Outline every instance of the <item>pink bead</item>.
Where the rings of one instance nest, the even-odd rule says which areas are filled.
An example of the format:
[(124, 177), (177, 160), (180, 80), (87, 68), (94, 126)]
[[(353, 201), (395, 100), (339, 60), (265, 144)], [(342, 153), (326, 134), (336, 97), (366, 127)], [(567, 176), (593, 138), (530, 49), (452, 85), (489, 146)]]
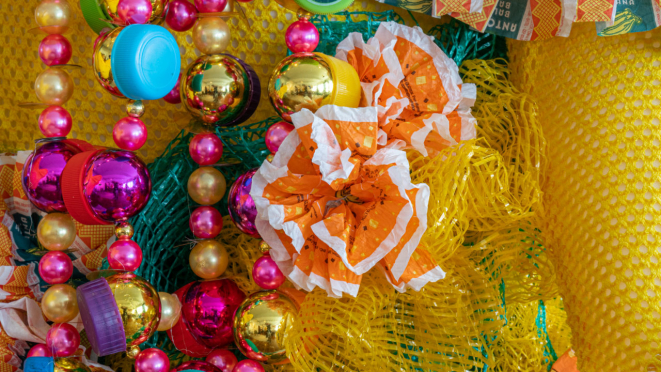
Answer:
[(187, 0), (171, 0), (168, 6), (167, 12), (165, 17), (165, 21), (172, 30), (180, 32), (187, 31), (193, 27), (197, 19), (197, 11), (195, 6)]
[(134, 271), (139, 268), (143, 259), (143, 254), (141, 249), (138, 244), (131, 240), (125, 239), (119, 239), (112, 244), (108, 250), (108, 260), (110, 268), (116, 270)]
[(135, 361), (135, 372), (169, 372), (170, 362), (168, 356), (164, 352), (159, 349), (154, 348), (150, 348), (144, 350), (139, 353)]
[(223, 144), (219, 137), (213, 133), (201, 133), (194, 136), (189, 145), (189, 151), (192, 158), (196, 163), (203, 166), (215, 164), (221, 159), (223, 151)]
[(234, 368), (238, 361), (236, 356), (230, 351), (226, 349), (215, 349), (206, 357), (205, 361), (213, 365), (219, 369), (223, 372), (232, 372)]
[(267, 131), (265, 135), (265, 142), (267, 147), (272, 154), (275, 154), (278, 150), (280, 146), (289, 133), (295, 129), (294, 125), (291, 124), (284, 121), (280, 121), (280, 122), (273, 124)]
[(255, 361), (248, 359), (247, 359), (237, 363), (232, 372), (264, 372), (264, 368), (261, 365), (261, 364)]
[(178, 80), (174, 88), (165, 96), (163, 98), (165, 101), (171, 104), (176, 104), (181, 103), (180, 88), (180, 83), (182, 74), (180, 73)]
[(140, 119), (132, 117), (126, 117), (119, 120), (115, 125), (113, 132), (113, 138), (118, 147), (124, 150), (133, 151), (140, 149), (145, 143), (147, 139), (147, 129), (144, 123)]
[(270, 255), (268, 253), (257, 259), (254, 265), (252, 272), (255, 283), (262, 288), (268, 290), (276, 289), (284, 283), (286, 278)]
[(59, 284), (64, 283), (69, 280), (73, 272), (73, 265), (71, 260), (68, 255), (60, 251), (50, 251), (43, 256), (39, 262), (39, 273), (43, 280), (50, 284)]
[(65, 357), (73, 355), (80, 345), (80, 336), (75, 327), (67, 323), (57, 323), (59, 324), (54, 324), (47, 334), (46, 339), (47, 348), (52, 351), (53, 357)]
[(67, 110), (60, 106), (50, 106), (43, 110), (38, 119), (39, 127), (44, 136), (49, 137), (66, 137), (71, 130), (72, 124), (72, 118)]
[(227, 0), (195, 0), (195, 5), (199, 13), (211, 13), (222, 12), (226, 8), (227, 4)]
[(198, 238), (207, 239), (215, 238), (220, 232), (222, 230), (223, 224), (222, 216), (218, 210), (209, 206), (201, 206), (194, 210), (189, 220), (189, 226), (194, 235)]
[(120, 0), (117, 4), (117, 16), (126, 24), (146, 24), (149, 20), (152, 14), (153, 8), (151, 2), (148, 0)]
[(41, 42), (39, 46), (39, 55), (44, 64), (50, 66), (67, 64), (72, 56), (72, 46), (66, 37), (58, 34), (53, 34), (45, 37)]
[(294, 53), (305, 52), (313, 52), (319, 43), (319, 33), (315, 25), (308, 20), (300, 19), (290, 25), (286, 31), (285, 38), (286, 44), (289, 50), (290, 50)]
[(52, 353), (51, 352), (48, 348), (46, 344), (37, 344), (31, 348), (27, 354), (27, 357), (52, 357)]

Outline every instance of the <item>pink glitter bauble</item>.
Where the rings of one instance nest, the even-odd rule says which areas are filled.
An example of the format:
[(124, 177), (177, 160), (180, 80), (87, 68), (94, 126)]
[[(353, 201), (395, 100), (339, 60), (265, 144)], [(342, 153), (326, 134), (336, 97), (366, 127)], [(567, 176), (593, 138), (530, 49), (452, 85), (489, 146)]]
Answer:
[(143, 254), (141, 249), (138, 244), (131, 240), (125, 239), (119, 239), (112, 244), (108, 250), (108, 255), (107, 257), (110, 268), (115, 270), (134, 271), (140, 267), (143, 259)]
[(252, 274), (253, 272), (253, 278), (256, 284), (262, 288), (268, 290), (276, 289), (279, 287), (285, 282), (286, 278), (270, 255), (268, 253), (257, 259), (253, 267)]
[(155, 348), (149, 348), (140, 352), (136, 358), (135, 363), (135, 372), (169, 372), (170, 362), (168, 356), (162, 350)]
[(287, 28), (285, 35), (285, 41), (288, 48), (290, 50), (294, 53), (305, 52), (313, 52), (319, 43), (319, 33), (315, 25), (307, 19), (300, 19), (292, 24)]
[(66, 37), (58, 34), (47, 35), (40, 43), (38, 51), (39, 51), (39, 56), (46, 66), (63, 65), (68, 63), (72, 56), (72, 46)]
[(71, 260), (68, 255), (60, 251), (50, 251), (43, 256), (39, 262), (38, 271), (43, 280), (50, 284), (62, 284), (69, 280), (73, 272), (73, 265)]
[(146, 24), (152, 15), (153, 10), (152, 3), (148, 0), (120, 0), (117, 4), (117, 15), (122, 22), (127, 25), (134, 24)]
[(66, 137), (71, 130), (72, 124), (72, 118), (67, 110), (60, 106), (50, 106), (43, 110), (38, 119), (39, 128), (44, 136), (49, 137)]
[(193, 211), (189, 220), (189, 226), (195, 237), (205, 239), (211, 239), (216, 237), (220, 232), (222, 230), (223, 224), (222, 216), (218, 210), (209, 206), (201, 206)]
[(280, 121), (270, 126), (267, 131), (265, 135), (265, 142), (267, 147), (272, 154), (275, 154), (278, 150), (280, 146), (289, 133), (295, 129), (294, 125), (284, 121)]
[(223, 150), (223, 143), (217, 135), (213, 133), (201, 133), (194, 136), (189, 145), (189, 151), (192, 158), (196, 163), (202, 166), (216, 164), (222, 156)]
[(125, 117), (118, 121), (113, 129), (113, 138), (118, 147), (124, 150), (133, 151), (140, 149), (145, 143), (147, 139), (147, 129), (144, 123), (139, 118), (131, 117)]
[(57, 323), (59, 324), (54, 324), (47, 334), (46, 339), (47, 348), (52, 351), (53, 357), (65, 357), (73, 355), (80, 345), (80, 335), (74, 326), (67, 323)]
[(195, 5), (199, 13), (211, 13), (222, 12), (226, 8), (228, 0), (195, 0)]
[(219, 369), (223, 372), (232, 372), (234, 368), (238, 361), (237, 357), (230, 351), (226, 349), (215, 349), (206, 357), (205, 361), (213, 365)]
[[(165, 18), (165, 22), (172, 30), (180, 32), (187, 31), (193, 27), (197, 19), (197, 11), (195, 6), (187, 0), (170, 0)], [(178, 90), (178, 83), (176, 87)]]
[(237, 364), (233, 370), (233, 372), (263, 372), (265, 371), (261, 364), (255, 361), (248, 359), (247, 359), (237, 363)]
[(51, 352), (48, 348), (46, 344), (37, 344), (30, 349), (27, 354), (27, 357), (52, 357), (52, 353)]

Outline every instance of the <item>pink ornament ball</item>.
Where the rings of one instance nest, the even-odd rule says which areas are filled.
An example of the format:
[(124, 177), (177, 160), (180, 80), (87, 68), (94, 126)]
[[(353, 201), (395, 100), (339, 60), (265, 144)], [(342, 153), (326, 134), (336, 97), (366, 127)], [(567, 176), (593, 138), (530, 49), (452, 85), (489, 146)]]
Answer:
[(238, 361), (237, 357), (230, 351), (226, 349), (215, 349), (206, 357), (205, 361), (213, 365), (219, 369), (223, 372), (232, 372)]
[(108, 250), (108, 255), (107, 257), (110, 268), (114, 270), (131, 271), (137, 270), (140, 266), (143, 259), (143, 254), (141, 249), (138, 244), (131, 240), (125, 239), (119, 239), (112, 244)]
[(139, 353), (135, 361), (135, 372), (169, 372), (170, 362), (168, 357), (162, 350), (154, 348), (150, 348), (144, 350)]
[(255, 283), (264, 289), (269, 290), (276, 289), (279, 287), (285, 282), (286, 278), (270, 255), (268, 253), (257, 259), (254, 265), (252, 272)]
[(149, 0), (120, 0), (117, 4), (117, 15), (122, 22), (127, 25), (134, 24), (146, 24), (149, 20), (152, 14), (153, 9), (152, 4)]
[(319, 33), (315, 25), (307, 19), (300, 19), (299, 20), (291, 24), (286, 31), (285, 36), (286, 45), (293, 53), (306, 52), (313, 52), (319, 43)]
[(50, 251), (43, 256), (39, 262), (39, 273), (43, 280), (50, 284), (62, 284), (69, 280), (73, 272), (73, 265), (71, 260), (68, 255), (60, 251)]
[(222, 216), (218, 210), (209, 206), (201, 206), (194, 210), (189, 220), (189, 226), (195, 237), (205, 239), (211, 239), (216, 237), (220, 232), (222, 230), (223, 224)]
[[(180, 32), (187, 31), (193, 27), (197, 19), (197, 10), (195, 6), (187, 0), (171, 0), (168, 5), (167, 12), (165, 16), (165, 22), (172, 30)], [(177, 91), (179, 85), (176, 85)]]
[(289, 133), (295, 129), (294, 125), (291, 124), (284, 121), (280, 121), (270, 126), (265, 135), (265, 142), (267, 147), (272, 154), (275, 154), (278, 150), (280, 146)]
[(37, 344), (30, 349), (27, 354), (27, 357), (52, 357), (52, 354), (46, 344)]
[(44, 136), (49, 137), (66, 137), (72, 129), (72, 118), (67, 110), (60, 106), (50, 106), (43, 110), (38, 119), (39, 127)]
[(144, 123), (139, 118), (131, 117), (126, 117), (119, 120), (115, 125), (113, 132), (113, 138), (118, 147), (124, 150), (130, 151), (134, 151), (139, 149), (146, 143), (148, 131)]
[(180, 73), (178, 80), (174, 88), (167, 95), (163, 97), (163, 100), (171, 104), (177, 104), (181, 103), (180, 88), (180, 83), (182, 74)]
[(228, 0), (195, 0), (195, 5), (199, 13), (211, 13), (222, 12), (226, 8)]
[(58, 34), (53, 34), (45, 37), (41, 42), (38, 49), (41, 60), (48, 66), (63, 65), (68, 63), (72, 56), (72, 46), (66, 37)]
[(54, 357), (65, 357), (73, 355), (80, 345), (80, 336), (75, 327), (67, 323), (57, 323), (59, 324), (54, 324), (48, 332), (46, 338), (46, 344), (48, 349), (51, 350)]
[(223, 144), (219, 137), (213, 133), (201, 133), (194, 136), (189, 146), (189, 151), (192, 158), (199, 165), (203, 166), (216, 164), (221, 159), (223, 152)]
[(255, 361), (248, 359), (247, 359), (237, 363), (232, 372), (264, 372), (264, 368), (261, 365), (261, 364)]

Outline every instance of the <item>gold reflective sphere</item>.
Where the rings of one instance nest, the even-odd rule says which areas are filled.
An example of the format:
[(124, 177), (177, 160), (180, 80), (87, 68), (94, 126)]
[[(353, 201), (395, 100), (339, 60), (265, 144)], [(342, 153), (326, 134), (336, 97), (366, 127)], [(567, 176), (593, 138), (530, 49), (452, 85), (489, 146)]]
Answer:
[(231, 38), (229, 27), (223, 19), (219, 17), (203, 17), (198, 19), (193, 29), (192, 34), (193, 43), (200, 52), (208, 55), (221, 53), (225, 51), (229, 44)]
[(60, 251), (69, 248), (75, 240), (76, 236), (76, 228), (74, 220), (69, 214), (61, 213), (49, 213), (39, 222), (37, 229), (37, 234), (38, 240), (45, 249), (52, 251)]
[(285, 341), (291, 328), (296, 322), (298, 309), (294, 302), (285, 294), (277, 290), (257, 292), (246, 298), (236, 311), (233, 326), (233, 331), (236, 345), (244, 355), (251, 359), (269, 364), (286, 363), (288, 359), (285, 352)]
[[(152, 13), (150, 17), (148, 22), (154, 24), (161, 24), (164, 19), (164, 14), (163, 14), (169, 0), (150, 0), (152, 7)], [(121, 0), (98, 0), (99, 4), (108, 16), (116, 23), (122, 23), (122, 21), (119, 17), (117, 13), (117, 9), (119, 4)]]
[(145, 106), (142, 100), (131, 100), (127, 103), (126, 108), (127, 114), (131, 117), (133, 117), (138, 118), (143, 116), (145, 112)]
[(127, 221), (126, 221), (119, 223), (115, 228), (115, 234), (118, 239), (124, 238), (126, 239), (130, 239), (133, 237), (134, 233), (134, 229), (132, 225)]
[(195, 202), (202, 205), (210, 205), (218, 203), (224, 195), (226, 190), (226, 180), (222, 173), (213, 167), (201, 167), (194, 171), (189, 178), (187, 186), (188, 188), (188, 193)]
[(95, 42), (92, 60), (93, 60), (93, 66), (94, 76), (103, 88), (110, 93), (118, 97), (123, 98), (124, 96), (119, 90), (115, 83), (111, 67), (112, 49), (117, 37), (122, 29), (123, 28), (116, 28), (106, 33), (99, 36)]
[(312, 13), (302, 8), (299, 8), (297, 11), (297, 18), (300, 20), (308, 20), (312, 17)]
[(212, 279), (220, 277), (225, 271), (228, 265), (229, 257), (227, 250), (222, 244), (214, 240), (208, 239), (210, 240), (203, 240), (196, 244), (189, 254), (189, 261), (190, 267), (197, 276), (203, 279)]
[(128, 358), (135, 359), (141, 351), (140, 347), (136, 345), (135, 345), (128, 347), (126, 353)]
[(39, 75), (35, 81), (35, 92), (39, 100), (43, 103), (49, 105), (62, 105), (70, 99), (73, 93), (74, 86), (74, 82), (67, 72), (60, 68), (54, 67), (50, 67), (45, 70)]
[(118, 273), (107, 278), (107, 280), (119, 309), (122, 319), (128, 347), (139, 345), (152, 336), (157, 329), (160, 318), (161, 306), (158, 294), (151, 284), (144, 279), (132, 273)]
[(262, 240), (259, 247), (260, 251), (263, 253), (270, 252), (268, 251), (272, 248), (266, 242)]
[(161, 301), (161, 318), (157, 330), (160, 331), (166, 331), (172, 328), (179, 321), (181, 313), (181, 304), (178, 298), (172, 295), (165, 292), (159, 292), (159, 297)]
[(43, 295), (41, 304), (43, 314), (51, 321), (58, 323), (65, 323), (74, 319), (77, 315), (79, 311), (77, 301), (76, 291), (72, 286), (64, 284), (51, 285)]
[[(184, 106), (196, 119), (209, 123), (215, 123), (219, 121), (229, 121), (242, 112), (249, 98), (250, 82), (246, 71), (237, 60), (226, 55), (212, 55), (208, 56), (202, 56), (196, 60), (189, 66), (181, 80), (180, 92)], [(214, 19), (212, 18), (200, 18), (204, 19)]]
[(67, 0), (44, 0), (35, 8), (35, 21), (42, 31), (51, 34), (61, 34), (67, 31), (69, 27), (71, 19), (71, 8), (69, 5)]
[(77, 358), (73, 357), (69, 357), (65, 358), (54, 358), (54, 367), (53, 372), (91, 372), (90, 368), (82, 363), (82, 361)]

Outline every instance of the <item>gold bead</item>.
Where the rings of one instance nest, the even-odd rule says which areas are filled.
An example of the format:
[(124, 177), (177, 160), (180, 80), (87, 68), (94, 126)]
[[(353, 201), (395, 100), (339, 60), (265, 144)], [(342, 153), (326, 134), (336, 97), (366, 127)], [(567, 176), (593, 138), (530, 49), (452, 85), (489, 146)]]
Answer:
[(136, 345), (135, 345), (128, 347), (126, 353), (128, 358), (135, 359), (141, 351), (140, 347)]
[(226, 181), (222, 173), (213, 167), (201, 167), (194, 171), (189, 178), (187, 185), (189, 194), (196, 203), (203, 205), (210, 205), (218, 203), (223, 197), (226, 191)]
[(66, 0), (44, 0), (35, 8), (35, 21), (42, 31), (51, 34), (62, 34), (68, 30), (71, 19), (71, 8)]
[(219, 17), (204, 17), (198, 19), (193, 29), (192, 34), (193, 42), (197, 49), (203, 54), (211, 55), (224, 52), (228, 46), (231, 38), (229, 27), (223, 19)]
[(120, 223), (115, 227), (115, 234), (118, 239), (130, 239), (133, 237), (134, 233), (134, 228), (129, 222), (125, 221)]
[(68, 101), (72, 96), (74, 87), (74, 82), (67, 72), (60, 68), (52, 67), (43, 71), (37, 78), (34, 85), (37, 98), (43, 103), (49, 105), (62, 105)]
[(139, 118), (143, 116), (145, 112), (145, 106), (142, 100), (131, 100), (127, 103), (126, 108), (127, 114), (131, 117)]
[(227, 250), (222, 244), (214, 240), (202, 240), (194, 247), (189, 256), (189, 263), (194, 273), (199, 277), (203, 279), (212, 279), (220, 277), (225, 271), (228, 265), (229, 257)]
[(312, 17), (312, 13), (302, 8), (299, 8), (297, 12), (297, 18), (300, 20), (308, 20)]
[(274, 155), (273, 154), (269, 154), (266, 158), (267, 161), (272, 162), (274, 158)]
[(166, 331), (172, 328), (179, 321), (181, 313), (181, 303), (177, 297), (167, 293), (163, 292), (159, 292), (159, 296), (161, 303), (161, 318), (157, 330), (160, 331)]
[(78, 307), (76, 290), (72, 286), (64, 284), (57, 284), (50, 287), (43, 295), (41, 304), (43, 314), (51, 321), (58, 323), (65, 323), (74, 319), (77, 315), (79, 311)]
[(61, 213), (51, 213), (43, 217), (37, 228), (37, 234), (38, 240), (45, 249), (52, 251), (61, 251), (70, 247), (76, 239), (76, 228), (74, 220), (69, 214)]
[(261, 241), (259, 248), (262, 253), (263, 253), (270, 252), (268, 251), (272, 248), (264, 241)]

